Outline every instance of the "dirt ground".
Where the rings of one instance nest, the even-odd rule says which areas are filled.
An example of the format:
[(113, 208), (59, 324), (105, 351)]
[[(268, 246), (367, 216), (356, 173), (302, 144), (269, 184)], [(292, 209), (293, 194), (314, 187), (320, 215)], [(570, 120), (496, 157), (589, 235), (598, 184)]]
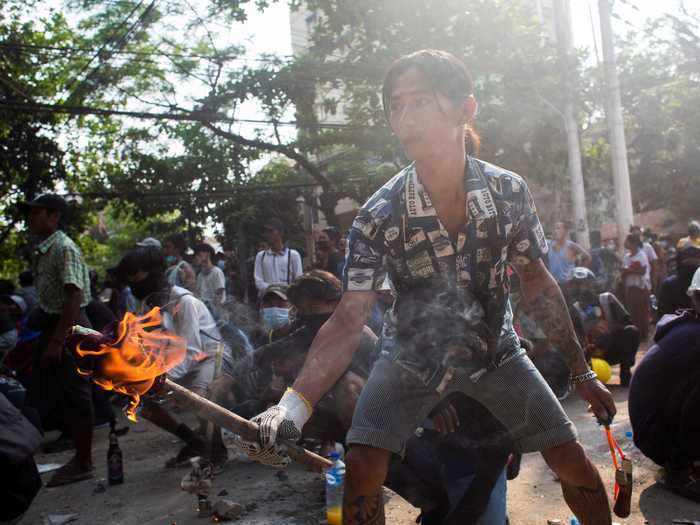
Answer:
[[(197, 517), (194, 497), (181, 491), (178, 484), (188, 469), (164, 469), (164, 462), (180, 447), (175, 439), (144, 421), (131, 424), (131, 431), (119, 440), (124, 456), (125, 484), (110, 488), (102, 478), (106, 478), (107, 429), (97, 430), (94, 451), (97, 478), (68, 486), (42, 489), (21, 524), (26, 525), (41, 524), (49, 514), (78, 514), (75, 524), (126, 525), (200, 525), (210, 520)], [(320, 475), (306, 472), (294, 465), (282, 472), (240, 459), (230, 461), (225, 471), (214, 479), (213, 499), (225, 491), (225, 497), (243, 505), (246, 510), (237, 523), (248, 525), (308, 525), (324, 523), (324, 485)], [(613, 426), (614, 434), (634, 463), (634, 488), (631, 517), (614, 521), (624, 524), (671, 524), (673, 519), (683, 518), (700, 521), (700, 505), (673, 495), (655, 481), (660, 475), (659, 468), (643, 456), (624, 435), (630, 429), (626, 401), (627, 389), (612, 388), (618, 409), (618, 415)], [(542, 525), (556, 517), (568, 525), (571, 514), (563, 501), (558, 484), (539, 455), (531, 454), (524, 457), (519, 477), (508, 484), (508, 514), (512, 525)], [(587, 412), (585, 403), (572, 394), (564, 403), (565, 409), (576, 425), (585, 448), (602, 473), (606, 485), (612, 492), (613, 472), (609, 451), (602, 431)], [(418, 512), (398, 496), (388, 493), (387, 524), (413, 524)], [(70, 452), (56, 454), (38, 454), (37, 463), (61, 463), (70, 459)], [(107, 487), (100, 493), (100, 485)]]

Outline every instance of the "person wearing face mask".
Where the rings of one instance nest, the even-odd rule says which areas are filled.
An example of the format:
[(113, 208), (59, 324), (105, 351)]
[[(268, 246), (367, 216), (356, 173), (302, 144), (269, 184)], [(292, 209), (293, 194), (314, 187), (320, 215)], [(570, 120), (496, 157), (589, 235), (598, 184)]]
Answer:
[[(186, 289), (169, 284), (165, 275), (165, 263), (160, 249), (150, 248), (136, 248), (124, 256), (117, 267), (117, 273), (120, 279), (129, 284), (134, 295), (141, 301), (143, 314), (155, 306), (161, 308), (163, 330), (181, 337), (186, 341), (187, 349), (184, 360), (167, 373), (168, 378), (198, 394), (207, 398), (210, 384), (214, 379), (216, 355), (221, 348), (224, 357), (230, 353), (225, 346), (215, 321), (206, 305)], [(199, 419), (200, 429), (197, 433), (185, 424), (180, 422), (161, 405), (145, 398), (141, 416), (183, 440), (185, 445), (176, 456), (166, 462), (166, 467), (187, 466), (191, 457), (204, 455), (206, 447), (201, 435), (206, 427), (206, 421)], [(217, 454), (225, 456), (225, 451), (212, 449), (212, 460)]]
[[(268, 287), (262, 301), (261, 314), (267, 327), (271, 330), (268, 341), (257, 347), (252, 354), (234, 362), (232, 366), (224, 361), (221, 375), (211, 386), (211, 400), (224, 406), (232, 407), (233, 411), (244, 417), (250, 417), (272, 402), (277, 402), (282, 394), (280, 390), (271, 387), (275, 378), (289, 385), (303, 364), (306, 353), (318, 330), (330, 317), (336, 306), (341, 294), (340, 280), (328, 272), (313, 270), (302, 274), (288, 289), (280, 284)], [(354, 374), (364, 377), (368, 375), (373, 361), (376, 337), (367, 326), (351, 368)], [(295, 318), (291, 321), (281, 313), (290, 302), (295, 310)], [(221, 433), (217, 430), (215, 439), (220, 440)], [(222, 448), (223, 442), (215, 441), (217, 447)], [(350, 419), (352, 412), (352, 407), (346, 415)]]
[(266, 289), (260, 301), (259, 316), (259, 328), (252, 331), (250, 337), (253, 347), (257, 347), (269, 343), (278, 337), (288, 334), (290, 315), (290, 311), (287, 295), (287, 286), (282, 284), (273, 284)]
[(166, 265), (166, 276), (170, 284), (182, 287), (194, 292), (196, 291), (196, 276), (192, 267), (188, 262), (184, 260), (183, 256), (187, 249), (187, 244), (184, 236), (180, 232), (166, 237), (163, 243), (163, 253)]

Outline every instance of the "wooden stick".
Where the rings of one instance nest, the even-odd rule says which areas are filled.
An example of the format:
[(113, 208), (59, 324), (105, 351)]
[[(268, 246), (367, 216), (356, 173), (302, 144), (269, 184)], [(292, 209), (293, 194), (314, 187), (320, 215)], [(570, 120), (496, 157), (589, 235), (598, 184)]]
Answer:
[[(258, 441), (258, 425), (208, 400), (168, 379), (165, 379), (165, 385), (173, 391), (179, 403), (199, 416), (221, 427), (240, 435), (245, 440)], [(291, 442), (284, 441), (290, 458), (316, 472), (322, 472), (332, 465), (330, 461)]]

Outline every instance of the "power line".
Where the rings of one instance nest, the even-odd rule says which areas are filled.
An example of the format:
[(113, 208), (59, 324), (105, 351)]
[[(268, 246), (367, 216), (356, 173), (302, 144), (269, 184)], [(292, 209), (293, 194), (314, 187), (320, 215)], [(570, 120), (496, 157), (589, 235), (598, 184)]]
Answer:
[(73, 106), (46, 104), (39, 103), (33, 104), (0, 101), (0, 109), (24, 113), (37, 114), (45, 113), (52, 114), (86, 115), (105, 116), (119, 116), (149, 120), (167, 120), (199, 122), (241, 123), (277, 126), (290, 126), (302, 128), (308, 128), (358, 130), (374, 129), (378, 126), (323, 123), (308, 124), (295, 121), (281, 121), (234, 118), (218, 113), (197, 111), (178, 113), (159, 113), (108, 109), (85, 106)]
[[(231, 54), (205, 54), (175, 53), (160, 51), (154, 52), (123, 50), (111, 50), (110, 55), (124, 55), (150, 58), (151, 57), (180, 58), (184, 59), (195, 58), (216, 62), (221, 61), (230, 61), (258, 63), (277, 63), (277, 58), (249, 58)], [(24, 50), (51, 51), (74, 54), (86, 52), (94, 52), (94, 48), (89, 47), (71, 46), (53, 46), (33, 44), (14, 43), (0, 42), (0, 48), (4, 48)], [(281, 55), (280, 60), (294, 56), (292, 55)]]
[(145, 0), (140, 0), (136, 6), (132, 9), (126, 17), (119, 25), (117, 28), (95, 53), (91, 59), (88, 62), (74, 78), (74, 79), (68, 87), (69, 90), (77, 80), (90, 66), (95, 59), (111, 44), (112, 40), (116, 37), (118, 32), (126, 25), (131, 17), (138, 9), (142, 5)]

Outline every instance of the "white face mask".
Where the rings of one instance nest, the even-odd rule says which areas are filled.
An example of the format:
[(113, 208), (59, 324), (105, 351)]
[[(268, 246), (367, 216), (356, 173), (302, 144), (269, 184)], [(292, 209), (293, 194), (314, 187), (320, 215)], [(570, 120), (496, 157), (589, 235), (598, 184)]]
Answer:
[(272, 307), (268, 308), (263, 308), (261, 314), (262, 324), (265, 329), (276, 329), (286, 325), (289, 321), (289, 311), (287, 308)]

